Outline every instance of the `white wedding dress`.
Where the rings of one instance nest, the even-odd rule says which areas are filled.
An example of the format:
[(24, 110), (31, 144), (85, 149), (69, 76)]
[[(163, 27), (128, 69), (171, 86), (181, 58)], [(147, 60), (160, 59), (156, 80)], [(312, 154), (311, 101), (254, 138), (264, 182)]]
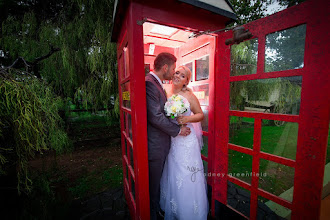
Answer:
[[(186, 219), (189, 220), (200, 219), (206, 220), (207, 218), (209, 208), (207, 194), (207, 187), (201, 155), (201, 147), (199, 129), (195, 129), (195, 125), (188, 123), (188, 127), (192, 130), (189, 136), (178, 136), (171, 139), (171, 147), (165, 163), (160, 185), (160, 206), (163, 211), (165, 211), (165, 220), (175, 219), (182, 220)], [(190, 109), (183, 115), (186, 116), (191, 115), (191, 111)]]

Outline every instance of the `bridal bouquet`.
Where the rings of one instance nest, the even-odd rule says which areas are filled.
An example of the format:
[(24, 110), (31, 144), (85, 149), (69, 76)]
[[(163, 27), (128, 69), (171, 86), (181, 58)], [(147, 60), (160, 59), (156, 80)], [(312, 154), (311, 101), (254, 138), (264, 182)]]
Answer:
[(165, 104), (164, 108), (166, 115), (171, 117), (173, 119), (176, 117), (181, 115), (187, 111), (190, 106), (189, 102), (185, 98), (180, 95), (172, 95)]

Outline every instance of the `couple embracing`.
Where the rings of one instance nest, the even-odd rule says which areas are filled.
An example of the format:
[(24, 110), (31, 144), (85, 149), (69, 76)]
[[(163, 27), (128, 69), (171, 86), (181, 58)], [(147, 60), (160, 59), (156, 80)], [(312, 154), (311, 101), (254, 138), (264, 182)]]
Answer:
[[(154, 62), (154, 72), (150, 72), (146, 77), (147, 119), (148, 141), (149, 179), (150, 207), (152, 220), (161, 219), (165, 216), (165, 219), (187, 219), (191, 220), (196, 219), (207, 219), (208, 209), (207, 188), (201, 156), (202, 138), (202, 133), (200, 124), (204, 116), (197, 98), (187, 86), (190, 82), (191, 72), (186, 66), (180, 66), (176, 71), (176, 57), (169, 53), (160, 53), (156, 58)], [(177, 117), (176, 120), (170, 118), (165, 115), (164, 106), (168, 98), (173, 95), (177, 95), (189, 103), (187, 111), (181, 116)], [(172, 80), (171, 90), (168, 95), (163, 88), (162, 83), (163, 80)]]

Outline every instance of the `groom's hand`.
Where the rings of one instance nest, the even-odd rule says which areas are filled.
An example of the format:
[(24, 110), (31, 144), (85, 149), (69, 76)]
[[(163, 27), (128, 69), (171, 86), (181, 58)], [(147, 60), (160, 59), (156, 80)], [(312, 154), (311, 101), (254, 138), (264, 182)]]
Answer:
[(181, 129), (180, 133), (178, 134), (182, 136), (186, 136), (190, 134), (190, 132), (191, 132), (189, 127), (183, 126)]

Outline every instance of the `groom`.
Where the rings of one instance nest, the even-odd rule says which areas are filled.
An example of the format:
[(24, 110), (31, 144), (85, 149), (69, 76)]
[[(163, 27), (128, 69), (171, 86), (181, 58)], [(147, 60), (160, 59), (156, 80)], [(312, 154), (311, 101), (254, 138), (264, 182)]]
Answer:
[(175, 72), (176, 62), (176, 57), (169, 53), (159, 53), (154, 62), (154, 72), (150, 72), (145, 78), (146, 84), (147, 115), (148, 148), (149, 174), (150, 211), (150, 219), (155, 220), (160, 218), (160, 207), (159, 203), (160, 199), (160, 181), (165, 161), (170, 148), (171, 136), (174, 137), (178, 135), (186, 136), (190, 134), (190, 130), (187, 126), (180, 129), (179, 125), (172, 122), (165, 116), (164, 105), (167, 100), (166, 94), (161, 82), (164, 80), (171, 80)]

